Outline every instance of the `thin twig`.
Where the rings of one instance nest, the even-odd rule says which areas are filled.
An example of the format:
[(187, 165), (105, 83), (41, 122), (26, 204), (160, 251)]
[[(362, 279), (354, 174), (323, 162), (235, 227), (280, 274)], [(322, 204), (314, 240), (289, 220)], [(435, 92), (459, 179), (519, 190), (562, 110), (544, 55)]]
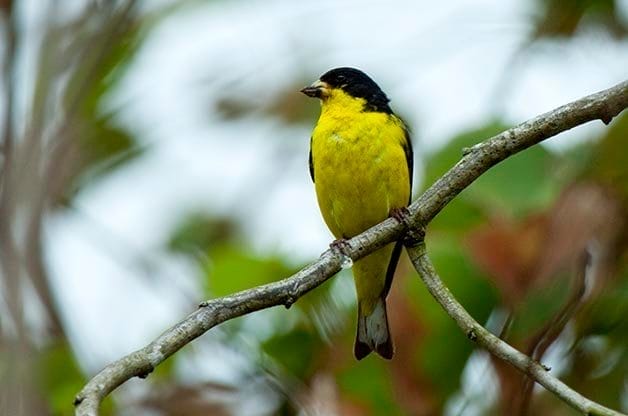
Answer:
[[(525, 354), (534, 360), (540, 362), (548, 348), (556, 341), (568, 323), (582, 305), (583, 299), (586, 292), (586, 275), (589, 264), (590, 254), (585, 250), (578, 262), (576, 273), (573, 279), (573, 287), (570, 295), (562, 306), (550, 320), (533, 336), (525, 350)], [(532, 396), (534, 385), (534, 380), (524, 376), (525, 378), (522, 383), (522, 390), (520, 394), (519, 404), (515, 405), (514, 409), (519, 408), (518, 416), (524, 416), (528, 415), (529, 408), (532, 401)]]
[(419, 275), (431, 294), (467, 336), (470, 340), (475, 342), (495, 356), (507, 362), (536, 381), (563, 401), (586, 415), (622, 416), (623, 414), (607, 408), (581, 395), (550, 374), (549, 370), (538, 362), (509, 345), (487, 330), (475, 320), (471, 316), (455, 298), (444, 284), (436, 272), (426, 252), (425, 244), (421, 242), (411, 247), (406, 247), (409, 256)]
[[(318, 260), (289, 278), (270, 284), (243, 291), (233, 295), (205, 302), (202, 307), (168, 330), (147, 346), (107, 366), (86, 384), (75, 400), (77, 416), (97, 415), (100, 402), (113, 390), (134, 376), (145, 377), (158, 365), (181, 348), (213, 327), (227, 320), (262, 309), (280, 305), (290, 306), (301, 296), (324, 282), (340, 270), (341, 259), (339, 254), (327, 250)], [(422, 229), (444, 206), (488, 169), (512, 155), (559, 133), (593, 120), (600, 120), (607, 123), (628, 106), (628, 80), (609, 89), (583, 98), (532, 119), (487, 140), (467, 150), (460, 161), (408, 207), (408, 224), (414, 229)], [(529, 365), (532, 360), (495, 337), (477, 323), (466, 334), (473, 334), (492, 352), (504, 359), (514, 359), (514, 365), (547, 387), (570, 405), (581, 409), (583, 399), (588, 409), (595, 405), (552, 376), (539, 365)], [(395, 219), (390, 218), (348, 241), (346, 255), (356, 260), (402, 237), (407, 231), (406, 223), (402, 224)], [(466, 313), (443, 285), (443, 304), (459, 309), (456, 313)]]

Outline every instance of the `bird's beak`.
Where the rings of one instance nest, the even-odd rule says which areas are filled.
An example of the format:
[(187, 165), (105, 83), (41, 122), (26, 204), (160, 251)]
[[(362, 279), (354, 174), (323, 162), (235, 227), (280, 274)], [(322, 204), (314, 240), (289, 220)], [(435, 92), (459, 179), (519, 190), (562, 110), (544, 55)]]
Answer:
[(310, 97), (317, 98), (323, 98), (328, 95), (329, 87), (327, 83), (318, 80), (311, 85), (300, 90), (300, 92)]

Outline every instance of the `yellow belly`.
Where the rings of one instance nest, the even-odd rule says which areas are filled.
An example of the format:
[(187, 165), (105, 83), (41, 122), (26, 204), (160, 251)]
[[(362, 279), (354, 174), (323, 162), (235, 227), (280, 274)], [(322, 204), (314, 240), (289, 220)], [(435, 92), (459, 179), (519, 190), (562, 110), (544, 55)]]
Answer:
[(312, 136), (312, 155), (317, 198), (324, 220), (336, 238), (348, 238), (356, 235), (386, 218), (392, 208), (406, 207), (410, 195), (409, 174), (405, 154), (401, 144), (405, 136), (399, 121), (384, 113), (360, 113), (356, 121), (334, 123), (334, 120), (324, 120), (322, 116)]
[[(327, 117), (323, 113), (312, 136), (312, 156), (316, 193), (321, 212), (326, 223), (336, 238), (350, 238), (387, 218), (392, 208), (406, 207), (410, 196), (410, 178), (405, 154), (402, 144), (406, 138), (400, 119), (383, 113), (363, 112), (342, 117)], [(386, 273), (393, 244), (356, 262), (353, 269), (357, 294), (364, 312), (368, 314), (381, 294), (385, 284)]]

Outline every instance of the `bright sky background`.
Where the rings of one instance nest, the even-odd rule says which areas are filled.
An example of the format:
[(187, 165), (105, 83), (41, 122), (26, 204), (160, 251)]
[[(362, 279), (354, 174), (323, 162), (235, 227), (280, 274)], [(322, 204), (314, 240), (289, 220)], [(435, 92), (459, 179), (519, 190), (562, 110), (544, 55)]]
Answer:
[[(149, 147), (145, 155), (83, 191), (76, 202), (78, 210), (58, 214), (47, 224), (46, 243), (57, 297), (64, 307), (74, 345), (89, 372), (143, 345), (192, 310), (200, 292), (195, 283), (198, 271), (185, 259), (174, 256), (163, 248), (178, 218), (191, 211), (239, 215), (252, 247), (260, 253), (279, 253), (296, 264), (316, 258), (332, 240), (319, 215), (306, 165), (311, 126), (289, 125), (260, 113), (227, 122), (213, 113), (213, 99), (228, 94), (250, 102), (253, 107), (293, 85), (296, 73), (312, 81), (331, 67), (354, 66), (363, 69), (375, 79), (391, 98), (393, 108), (406, 118), (414, 132), (417, 170), (420, 179), (421, 154), (438, 149), (450, 136), (483, 123), (491, 113), (513, 124), (623, 80), (628, 72), (628, 42), (611, 44), (602, 34), (584, 33), (569, 44), (547, 42), (515, 56), (531, 29), (532, 3), (524, 0), (392, 1), (388, 2), (257, 0), (210, 2), (183, 9), (164, 20), (148, 38), (118, 90), (108, 100), (107, 109), (123, 108), (117, 122)], [(547, 145), (558, 151), (602, 128), (599, 122), (550, 139)], [(291, 149), (280, 176), (274, 175), (273, 164), (283, 148)], [(628, 1), (622, 1), (624, 15), (628, 20)], [(312, 112), (319, 111), (313, 101)]]

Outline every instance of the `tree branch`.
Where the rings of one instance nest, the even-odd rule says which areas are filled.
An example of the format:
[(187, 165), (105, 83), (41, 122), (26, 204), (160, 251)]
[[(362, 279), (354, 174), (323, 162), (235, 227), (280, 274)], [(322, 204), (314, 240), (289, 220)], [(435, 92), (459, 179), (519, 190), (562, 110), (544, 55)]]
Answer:
[[(514, 154), (557, 134), (587, 122), (599, 119), (608, 124), (615, 116), (628, 107), (628, 80), (609, 89), (590, 95), (525, 122), (464, 151), (462, 159), (408, 207), (407, 225), (390, 218), (349, 240), (345, 254), (356, 260), (402, 237), (408, 229), (422, 229), (450, 201), (483, 173), (496, 164)], [(181, 348), (213, 327), (225, 321), (262, 309), (280, 305), (290, 306), (299, 298), (331, 277), (340, 270), (342, 255), (329, 249), (316, 261), (289, 278), (202, 303), (200, 308), (161, 335), (147, 346), (107, 366), (86, 384), (75, 400), (77, 416), (97, 415), (100, 402), (113, 390), (134, 376), (145, 377), (158, 365)], [(474, 334), (480, 344), (503, 359), (515, 357), (510, 363), (525, 372), (569, 404), (582, 411), (602, 408), (570, 389), (529, 358), (495, 337), (475, 322), (470, 327), (467, 320), (461, 320), (469, 330), (467, 334)], [(440, 282), (439, 301), (455, 319), (463, 317), (473, 320)], [(430, 262), (418, 248), (408, 250), (422, 268), (429, 270)]]

